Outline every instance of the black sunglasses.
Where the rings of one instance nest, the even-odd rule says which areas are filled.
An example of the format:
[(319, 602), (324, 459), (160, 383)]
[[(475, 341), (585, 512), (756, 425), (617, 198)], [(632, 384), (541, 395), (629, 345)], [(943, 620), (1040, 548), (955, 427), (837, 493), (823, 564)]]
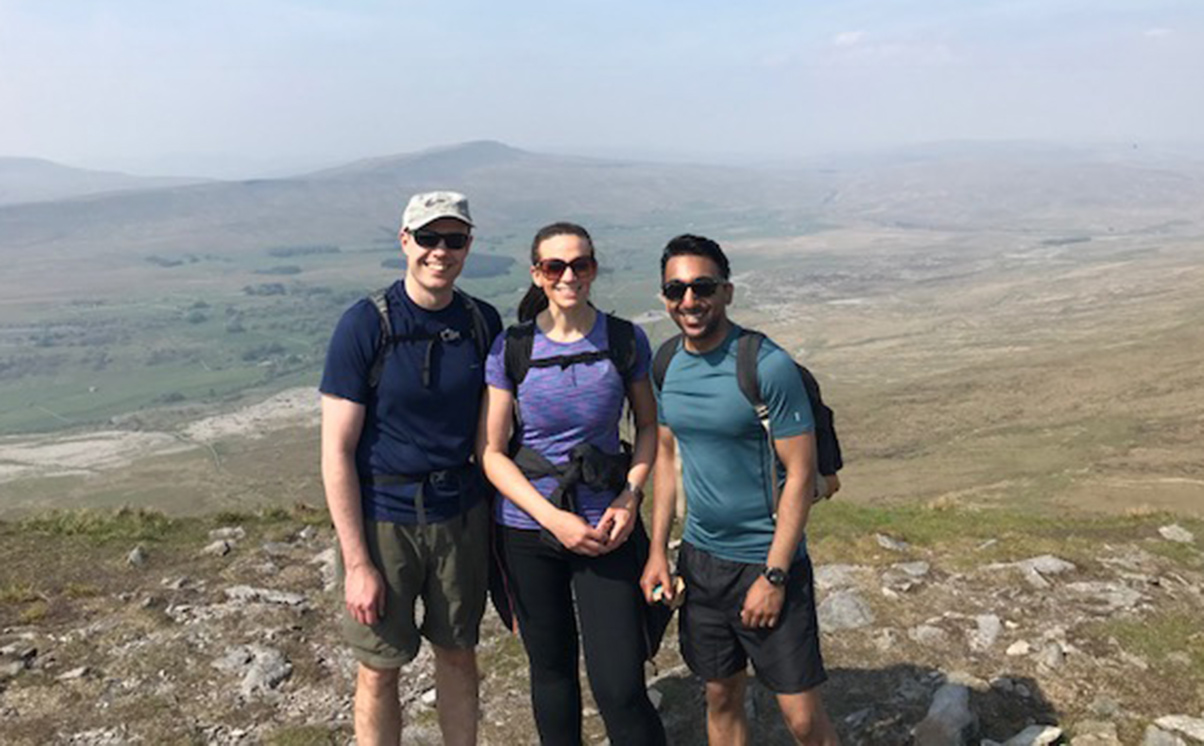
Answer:
[(436, 231), (424, 229), (419, 229), (411, 233), (416, 243), (421, 247), (427, 249), (436, 248), (442, 241), (448, 250), (459, 250), (466, 247), (470, 238), (469, 233), (441, 233)]
[(699, 277), (687, 283), (680, 280), (672, 280), (664, 283), (661, 288), (662, 296), (670, 301), (681, 301), (685, 296), (687, 290), (691, 290), (696, 298), (708, 298), (714, 295), (725, 282), (711, 277)]
[(575, 276), (587, 276), (593, 274), (596, 268), (596, 260), (590, 256), (580, 256), (568, 262), (560, 259), (547, 259), (541, 260), (535, 265), (544, 276), (551, 280), (558, 280), (568, 268), (572, 269)]

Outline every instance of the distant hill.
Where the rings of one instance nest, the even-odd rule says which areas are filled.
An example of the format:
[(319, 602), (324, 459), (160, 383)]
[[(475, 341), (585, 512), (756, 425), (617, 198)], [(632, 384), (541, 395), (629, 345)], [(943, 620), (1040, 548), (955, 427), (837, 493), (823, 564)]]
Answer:
[(49, 201), (105, 193), (131, 190), (152, 189), (196, 183), (201, 179), (173, 177), (143, 177), (114, 172), (74, 168), (42, 159), (28, 158), (0, 157), (0, 205)]
[(692, 217), (702, 215), (709, 220), (738, 215), (806, 212), (819, 205), (825, 190), (794, 173), (770, 176), (752, 169), (607, 161), (537, 154), (490, 142), (480, 142), (411, 154), (367, 160), (294, 178), (211, 183), (0, 207), (0, 257), (17, 259), (34, 253), (42, 260), (138, 254), (165, 251), (231, 254), (273, 245), (328, 243), (340, 245), (372, 244), (395, 235), (405, 199), (415, 191), (439, 188), (457, 189), (469, 193), (482, 236), (510, 233), (528, 235), (541, 224), (559, 219), (576, 219), (590, 225), (658, 226), (667, 222), (679, 229), (689, 228)]

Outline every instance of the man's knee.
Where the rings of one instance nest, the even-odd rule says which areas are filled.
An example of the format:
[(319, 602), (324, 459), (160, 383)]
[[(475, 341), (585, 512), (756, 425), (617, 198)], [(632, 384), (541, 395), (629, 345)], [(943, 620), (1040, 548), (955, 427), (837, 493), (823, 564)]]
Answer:
[(458, 675), (476, 675), (477, 669), (476, 652), (474, 647), (462, 648), (454, 648), (432, 645), (437, 672), (441, 671), (446, 674)]
[(399, 668), (376, 668), (360, 662), (357, 680), (357, 687), (367, 694), (378, 697), (382, 697), (391, 694), (396, 696), (398, 692)]
[(817, 691), (811, 691), (790, 695), (779, 695), (778, 700), (786, 726), (798, 743), (807, 745), (836, 743), (834, 732), (823, 708), (822, 701)]
[(709, 712), (742, 712), (744, 704), (745, 684), (745, 675), (741, 673), (725, 679), (707, 681), (705, 687), (706, 701)]

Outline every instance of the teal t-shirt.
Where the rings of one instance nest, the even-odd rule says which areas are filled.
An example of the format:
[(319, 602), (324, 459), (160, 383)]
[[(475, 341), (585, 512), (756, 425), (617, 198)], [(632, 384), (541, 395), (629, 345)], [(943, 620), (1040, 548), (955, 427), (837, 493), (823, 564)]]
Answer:
[[(747, 563), (764, 563), (771, 545), (775, 526), (772, 514), (771, 455), (766, 436), (751, 406), (738, 387), (736, 372), (736, 351), (740, 328), (734, 327), (720, 347), (700, 355), (681, 348), (670, 362), (658, 400), (658, 420), (672, 430), (677, 440), (688, 507), (683, 540), (722, 559)], [(810, 403), (795, 364), (788, 354), (766, 338), (759, 351), (758, 374), (763, 400), (769, 407), (774, 438), (781, 439), (814, 431), (814, 420)], [(805, 553), (805, 538), (798, 551)]]

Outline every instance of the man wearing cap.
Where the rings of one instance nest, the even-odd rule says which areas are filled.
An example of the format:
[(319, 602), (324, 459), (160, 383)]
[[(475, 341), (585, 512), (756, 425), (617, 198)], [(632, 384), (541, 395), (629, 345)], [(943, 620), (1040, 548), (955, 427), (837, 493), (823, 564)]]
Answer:
[[(399, 669), (416, 656), (423, 636), (433, 645), (439, 723), (445, 744), (475, 744), (479, 705), (475, 647), (486, 598), (489, 517), (484, 484), (472, 456), (484, 375), (483, 355), (502, 326), (496, 309), (454, 288), (472, 244), (472, 224), (466, 197), (452, 191), (415, 194), (405, 208), (399, 238), (407, 269), (404, 278), (346, 310), (332, 337), (322, 380), (322, 472), (328, 506), (338, 536), (346, 605), (341, 634), (359, 662), (355, 699), (355, 733), (359, 746), (399, 743), (402, 726), (398, 687)], [(414, 608), (420, 597), (424, 611), (419, 625)]]

